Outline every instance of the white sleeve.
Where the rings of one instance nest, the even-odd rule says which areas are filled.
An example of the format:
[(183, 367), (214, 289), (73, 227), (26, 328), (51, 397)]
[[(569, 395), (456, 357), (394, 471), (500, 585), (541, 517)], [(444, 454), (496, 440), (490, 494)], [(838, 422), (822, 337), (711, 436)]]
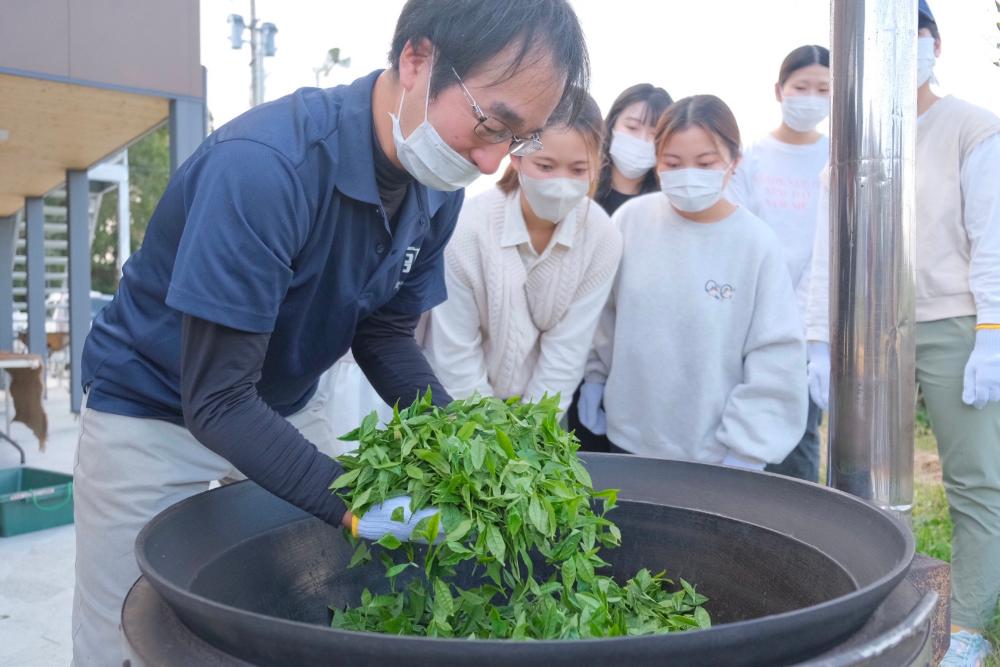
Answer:
[(614, 278), (613, 272), (604, 283), (573, 302), (561, 320), (553, 327), (541, 335), (539, 357), (531, 378), (524, 391), (525, 399), (538, 401), (546, 391), (550, 396), (560, 392), (560, 410), (564, 412), (568, 407), (584, 373), (584, 368), (602, 309), (608, 297)]
[(829, 207), (830, 194), (828, 178), (822, 178), (818, 198), (816, 227), (809, 279), (807, 284), (808, 296), (805, 320), (807, 340), (830, 342), (829, 304), (829, 265), (830, 257), (829, 246), (830, 240)]
[(811, 255), (805, 267), (802, 271), (799, 280), (794, 286), (794, 290), (796, 298), (796, 302), (799, 307), (803, 327), (805, 327), (805, 314), (808, 304), (811, 276), (811, 267), (812, 259)]
[(1000, 134), (994, 134), (976, 146), (961, 167), (960, 174), (964, 205), (963, 217), (965, 228), (971, 244), (970, 273), (969, 281), (976, 304), (978, 323), (1000, 323)]
[(457, 276), (451, 263), (445, 256), (445, 277), (448, 299), (429, 313), (424, 341), (424, 353), (440, 382), (453, 398), (466, 398), (477, 392), (484, 396), (492, 396), (494, 392), (489, 382), (477, 307), (473, 290)]
[(603, 308), (601, 309), (589, 354), (585, 365), (584, 380), (589, 383), (605, 384), (611, 367), (615, 325), (616, 321), (615, 294), (618, 286), (620, 269), (616, 275)]
[(779, 248), (774, 246), (762, 264), (754, 301), (754, 310), (744, 349), (743, 381), (730, 392), (716, 436), (730, 451), (746, 460), (773, 463), (781, 462), (800, 440), (805, 429), (808, 406), (808, 395), (805, 346), (800, 317), (786, 263)]

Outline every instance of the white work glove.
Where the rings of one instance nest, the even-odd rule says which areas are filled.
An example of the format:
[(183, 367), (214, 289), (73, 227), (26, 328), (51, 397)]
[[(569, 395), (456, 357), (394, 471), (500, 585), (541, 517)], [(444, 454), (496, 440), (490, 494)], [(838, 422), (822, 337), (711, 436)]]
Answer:
[(976, 331), (975, 345), (965, 367), (962, 399), (964, 403), (971, 405), (978, 409), (983, 409), (988, 402), (1000, 402), (1000, 329), (981, 329)]
[[(352, 521), (351, 531), (354, 536), (369, 540), (376, 541), (388, 534), (392, 534), (401, 541), (412, 541), (426, 543), (425, 539), (421, 536), (413, 538), (412, 533), (422, 519), (433, 516), (439, 511), (435, 508), (424, 508), (412, 514), (410, 507), (411, 498), (407, 496), (399, 496), (374, 505), (361, 517), (355, 516)], [(438, 536), (434, 543), (442, 542), (445, 536), (444, 524), (440, 522)], [(402, 521), (392, 520), (392, 514), (398, 508), (402, 508)]]
[(604, 383), (595, 383), (585, 382), (581, 387), (579, 400), (577, 406), (578, 415), (580, 423), (593, 433), (597, 435), (606, 435), (607, 431), (606, 415), (601, 406), (605, 387)]
[(813, 402), (824, 411), (828, 411), (829, 401), (830, 377), (831, 369), (830, 344), (826, 342), (816, 341), (809, 341), (807, 345), (807, 367), (809, 394)]
[(730, 449), (726, 456), (722, 461), (722, 465), (737, 468), (749, 470), (763, 471), (766, 465), (766, 462), (761, 461), (744, 456), (738, 453), (734, 450)]

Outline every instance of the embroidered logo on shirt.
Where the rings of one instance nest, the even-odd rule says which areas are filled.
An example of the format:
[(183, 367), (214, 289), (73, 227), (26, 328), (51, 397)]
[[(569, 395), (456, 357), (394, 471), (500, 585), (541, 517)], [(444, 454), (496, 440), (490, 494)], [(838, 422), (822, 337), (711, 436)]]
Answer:
[(713, 280), (709, 280), (705, 285), (705, 290), (708, 295), (717, 300), (725, 300), (730, 299), (733, 297), (735, 290), (730, 284), (720, 284)]
[(413, 267), (413, 265), (420, 251), (419, 247), (410, 246), (405, 250), (400, 281), (399, 279), (393, 289), (398, 290), (404, 283), (403, 277), (410, 273)]
[(419, 253), (420, 248), (411, 246), (405, 250), (402, 272), (404, 275), (409, 273)]

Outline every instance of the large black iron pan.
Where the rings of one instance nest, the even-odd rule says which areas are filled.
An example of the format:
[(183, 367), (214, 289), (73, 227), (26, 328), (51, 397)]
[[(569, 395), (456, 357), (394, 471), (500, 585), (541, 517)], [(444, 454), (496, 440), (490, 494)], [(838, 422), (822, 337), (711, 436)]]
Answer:
[(914, 551), (910, 532), (885, 513), (853, 497), (821, 487), (776, 476), (698, 464), (610, 455), (583, 455), (597, 488), (618, 487), (623, 504), (613, 515), (622, 531), (622, 548), (608, 555), (616, 575), (629, 576), (638, 568), (665, 569), (696, 584), (711, 600), (708, 606), (717, 625), (708, 630), (652, 636), (598, 640), (528, 642), (431, 639), (338, 631), (328, 627), (328, 606), (356, 602), (363, 587), (383, 588), (381, 564), (345, 570), (351, 551), (339, 532), (247, 482), (192, 497), (157, 516), (137, 539), (137, 559), (146, 578), (194, 634), (222, 651), (257, 665), (367, 664), (494, 665), (670, 664), (675, 665), (781, 665), (802, 661), (830, 649), (859, 629), (905, 574)]

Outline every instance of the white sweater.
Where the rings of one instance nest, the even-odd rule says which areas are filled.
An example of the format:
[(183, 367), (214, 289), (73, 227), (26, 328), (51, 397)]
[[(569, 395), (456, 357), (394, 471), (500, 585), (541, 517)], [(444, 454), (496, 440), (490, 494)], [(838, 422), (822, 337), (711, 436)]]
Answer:
[(728, 194), (731, 201), (743, 206), (770, 226), (781, 243), (796, 293), (800, 313), (804, 316), (808, 298), (809, 269), (817, 221), (817, 205), (820, 187), (820, 175), (829, 160), (829, 139), (823, 135), (815, 144), (803, 145), (787, 144), (768, 134), (747, 149), (731, 181)]
[(774, 233), (759, 219), (741, 207), (723, 221), (709, 224), (691, 222), (678, 216), (661, 193), (654, 193), (628, 201), (614, 214), (624, 239), (623, 257), (612, 293), (600, 321), (586, 372), (587, 382), (606, 382), (604, 398), (609, 438), (619, 447), (640, 455), (718, 463), (730, 453), (753, 462), (780, 462), (794, 448), (806, 426), (807, 396), (805, 348), (800, 319), (785, 260)]
[(532, 248), (516, 191), (508, 196), (495, 188), (465, 202), (455, 232), (445, 252), (448, 300), (430, 312), (422, 338), (425, 354), (443, 386), (456, 399), (477, 393), (505, 398), (516, 395), (533, 401), (560, 392), (562, 411), (567, 408), (580, 381), (600, 312), (609, 292), (621, 254), (621, 236), (599, 205), (586, 198), (557, 227), (549, 244), (539, 256)]
[[(981, 323), (1000, 323), (1000, 121), (992, 120), (977, 108), (947, 96), (938, 101), (918, 119), (918, 146), (931, 146), (938, 133), (949, 135), (969, 127), (976, 128), (964, 146), (957, 139), (947, 158), (931, 159), (931, 152), (917, 152), (916, 243), (917, 266), (916, 321), (921, 322), (975, 314)], [(817, 214), (817, 225), (806, 315), (807, 339), (830, 342), (829, 304), (829, 181), (825, 178)], [(952, 202), (952, 212), (943, 215), (937, 210), (942, 201)]]

